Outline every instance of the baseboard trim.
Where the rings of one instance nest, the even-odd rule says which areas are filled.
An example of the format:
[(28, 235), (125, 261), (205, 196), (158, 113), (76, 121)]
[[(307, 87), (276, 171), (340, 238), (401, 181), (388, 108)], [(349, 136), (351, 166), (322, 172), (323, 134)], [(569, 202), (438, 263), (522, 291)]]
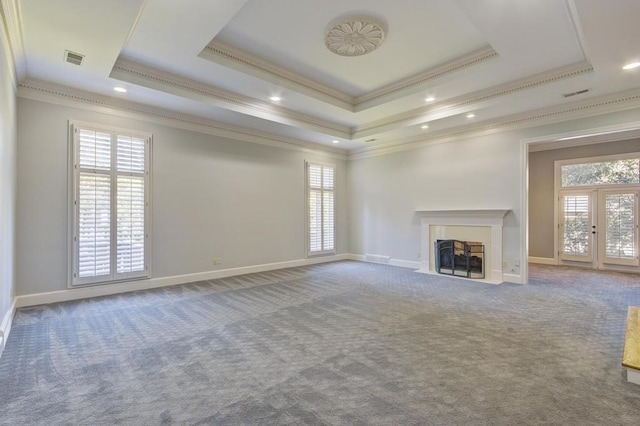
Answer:
[(8, 338), (11, 330), (12, 323), (16, 309), (17, 305), (17, 298), (14, 299), (9, 309), (5, 315), (0, 326), (0, 357), (1, 357)]
[(349, 260), (359, 261), (366, 262), (366, 256), (364, 255), (359, 255), (350, 253), (350, 254), (347, 255)]
[[(406, 268), (413, 269), (420, 269), (420, 262), (408, 261), (399, 259), (395, 259), (391, 258), (388, 265)], [(386, 263), (372, 262), (366, 260), (366, 255), (348, 254), (348, 259), (351, 260), (360, 261), (369, 263), (382, 264)]]
[(539, 257), (535, 257), (529, 256), (527, 260), (531, 263), (549, 265), (558, 265), (558, 263), (556, 259), (552, 258)]
[(521, 275), (503, 273), (503, 282), (507, 282), (517, 284), (524, 284), (523, 280)]
[(391, 259), (390, 263), (391, 265), (405, 268), (414, 269), (419, 269), (420, 267), (420, 262), (411, 261), (396, 259)]
[(253, 273), (265, 272), (278, 269), (296, 267), (351, 259), (351, 255), (347, 254), (324, 256), (288, 261), (219, 270), (144, 280), (136, 280), (99, 286), (83, 287), (50, 292), (17, 296), (14, 305), (14, 309), (24, 307), (69, 301), (104, 296), (176, 285)]

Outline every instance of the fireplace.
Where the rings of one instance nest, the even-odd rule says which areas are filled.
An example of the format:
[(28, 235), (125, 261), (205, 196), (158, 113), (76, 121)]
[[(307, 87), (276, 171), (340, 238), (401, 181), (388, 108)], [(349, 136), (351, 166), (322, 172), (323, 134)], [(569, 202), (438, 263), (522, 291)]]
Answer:
[(450, 239), (448, 240), (437, 240), (435, 243), (435, 268), (438, 273), (476, 279), (485, 279), (484, 254), (484, 245), (479, 242), (462, 241)]
[(421, 258), (420, 267), (416, 272), (431, 274), (436, 274), (434, 242), (438, 240), (454, 239), (460, 241), (480, 241), (484, 246), (483, 265), (484, 279), (477, 280), (487, 283), (499, 284), (503, 282), (503, 273), (502, 269), (503, 259), (502, 234), (504, 217), (511, 211), (507, 209), (493, 210), (474, 209), (460, 210), (439, 210), (415, 209), (421, 220)]

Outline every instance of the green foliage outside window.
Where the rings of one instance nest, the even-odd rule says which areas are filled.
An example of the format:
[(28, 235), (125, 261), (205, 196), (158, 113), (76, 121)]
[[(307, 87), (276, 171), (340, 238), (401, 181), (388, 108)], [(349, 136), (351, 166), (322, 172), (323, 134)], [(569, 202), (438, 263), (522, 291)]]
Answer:
[(561, 166), (561, 177), (562, 187), (569, 187), (599, 185), (620, 184), (636, 184), (640, 183), (640, 158), (631, 159), (599, 162), (565, 165)]

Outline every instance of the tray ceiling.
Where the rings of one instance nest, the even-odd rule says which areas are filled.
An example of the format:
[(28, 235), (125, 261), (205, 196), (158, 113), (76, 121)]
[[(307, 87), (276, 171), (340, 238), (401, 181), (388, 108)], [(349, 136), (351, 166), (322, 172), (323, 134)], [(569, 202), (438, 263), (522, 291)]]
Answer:
[[(629, 61), (640, 60), (640, 29), (633, 17), (640, 16), (640, 2), (585, 0), (519, 2), (499, 0), (394, 0), (268, 0), (175, 1), (171, 0), (58, 0), (1, 0), (8, 25), (14, 53), (22, 70), (19, 83), (23, 97), (46, 93), (79, 99), (109, 98), (107, 105), (135, 104), (138, 111), (149, 108), (231, 129), (325, 149), (355, 153), (516, 121), (529, 122), (552, 116), (559, 118), (579, 104), (585, 114), (602, 110), (602, 99), (619, 99), (608, 103), (623, 108), (637, 107), (640, 72), (620, 70)], [(340, 56), (325, 46), (325, 34), (336, 19), (353, 15), (370, 17), (385, 27), (385, 41), (375, 50), (363, 56)], [(69, 64), (62, 59), (66, 50), (85, 56), (82, 66)], [(112, 91), (117, 84), (128, 89), (124, 95)]]

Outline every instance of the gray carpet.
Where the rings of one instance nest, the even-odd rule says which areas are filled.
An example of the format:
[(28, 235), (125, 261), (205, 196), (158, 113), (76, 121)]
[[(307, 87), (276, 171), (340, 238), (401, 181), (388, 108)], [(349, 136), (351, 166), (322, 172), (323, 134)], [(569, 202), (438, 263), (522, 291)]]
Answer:
[(0, 423), (14, 425), (87, 425), (226, 424), (399, 425), (636, 425), (640, 423), (640, 386), (627, 383), (620, 363), (627, 305), (640, 305), (640, 278), (636, 275), (613, 274), (556, 267), (533, 266), (530, 285), (490, 285), (466, 280), (426, 275), (395, 267), (347, 261), (243, 276), (110, 297), (19, 309), (0, 366)]

